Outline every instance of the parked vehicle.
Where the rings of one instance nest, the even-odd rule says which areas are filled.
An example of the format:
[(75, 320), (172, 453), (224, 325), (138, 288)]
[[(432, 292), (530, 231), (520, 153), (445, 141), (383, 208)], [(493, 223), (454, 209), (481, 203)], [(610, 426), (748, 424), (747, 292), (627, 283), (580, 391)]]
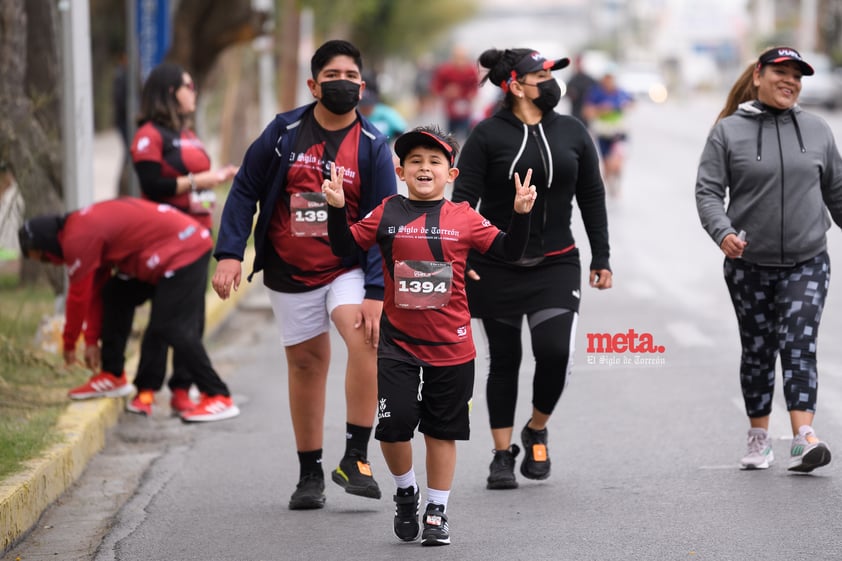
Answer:
[(819, 106), (832, 110), (842, 106), (842, 77), (838, 71), (833, 69), (831, 60), (828, 56), (821, 53), (803, 53), (804, 59), (815, 69), (815, 74), (811, 76), (804, 76), (802, 80), (802, 89), (798, 100), (801, 105), (808, 106)]
[(664, 103), (668, 97), (668, 91), (665, 78), (655, 64), (627, 63), (617, 69), (617, 82), (619, 87), (633, 95), (637, 99), (641, 99), (657, 103)]

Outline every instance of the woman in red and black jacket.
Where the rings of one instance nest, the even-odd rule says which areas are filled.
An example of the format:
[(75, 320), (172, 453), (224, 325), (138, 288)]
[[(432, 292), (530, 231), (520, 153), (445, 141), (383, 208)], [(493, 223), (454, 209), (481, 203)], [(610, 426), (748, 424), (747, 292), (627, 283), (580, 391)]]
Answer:
[[(131, 152), (143, 197), (153, 201), (167, 203), (190, 215), (207, 228), (212, 229), (215, 198), (213, 188), (223, 182), (230, 180), (237, 171), (236, 167), (230, 165), (211, 171), (210, 159), (202, 143), (191, 128), (193, 115), (196, 107), (196, 89), (190, 74), (177, 64), (163, 63), (152, 70), (144, 84), (141, 96), (139, 126), (132, 143)], [(192, 382), (180, 357), (175, 353), (173, 357), (173, 374), (169, 382), (172, 393), (171, 407), (177, 413), (194, 406), (187, 394)], [(126, 406), (132, 412), (150, 414), (156, 388), (150, 381), (135, 379), (139, 395)], [(156, 362), (155, 368), (166, 371), (167, 348), (161, 348), (154, 352), (144, 348), (143, 357)], [(204, 307), (201, 317), (200, 333), (204, 331)]]

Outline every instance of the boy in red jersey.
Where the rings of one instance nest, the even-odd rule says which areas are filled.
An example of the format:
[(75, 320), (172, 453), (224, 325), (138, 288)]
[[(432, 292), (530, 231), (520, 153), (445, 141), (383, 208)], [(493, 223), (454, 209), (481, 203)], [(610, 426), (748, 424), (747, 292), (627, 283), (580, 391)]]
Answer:
[(529, 170), (522, 185), (517, 175), (513, 217), (507, 234), (500, 231), (465, 203), (455, 204), (443, 198), (445, 187), (457, 177), (458, 169), (453, 166), (459, 146), (453, 138), (432, 127), (420, 127), (399, 137), (394, 145), (401, 164), (396, 169), (399, 178), (407, 184), (409, 196), (396, 195), (388, 198), (363, 219), (351, 226), (347, 225), (343, 185), (345, 170), (331, 165), (331, 178), (322, 184), (328, 204), (328, 231), (333, 252), (340, 257), (378, 244), (383, 255), (385, 294), (378, 349), (378, 423), (375, 434), (397, 486), (394, 532), (403, 541), (414, 541), (419, 533), (418, 509), (420, 493), (414, 474), (411, 441), (416, 426), (426, 437), (428, 487), (422, 537), (422, 545), (445, 545), (450, 543), (448, 521), (445, 512), (456, 464), (456, 441), (469, 439), (469, 413), (474, 381), (474, 348), (464, 284), (465, 265), (469, 249), (492, 253), (511, 261), (521, 258), (529, 237), (530, 214), (536, 195)]
[(98, 364), (98, 339), (102, 337), (102, 371), (83, 386), (71, 390), (71, 397), (78, 399), (97, 396), (121, 397), (132, 392), (123, 371), (125, 346), (131, 321), (126, 324), (127, 313), (133, 313), (136, 302), (122, 301), (118, 292), (109, 287), (114, 274), (130, 278), (147, 287), (152, 303), (144, 340), (160, 341), (181, 353), (193, 379), (204, 396), (196, 408), (181, 414), (182, 420), (192, 422), (220, 420), (238, 416), (239, 410), (230, 397), (230, 392), (213, 367), (202, 342), (197, 315), (202, 308), (196, 301), (205, 297), (204, 291), (195, 289), (207, 275), (208, 254), (213, 249), (209, 231), (192, 218), (168, 205), (127, 197), (94, 204), (63, 216), (40, 216), (29, 220), (18, 230), (22, 254), (27, 257), (66, 266), (69, 280), (64, 333), (64, 360), (69, 364), (76, 362), (76, 344), (85, 322), (85, 360), (88, 365)]

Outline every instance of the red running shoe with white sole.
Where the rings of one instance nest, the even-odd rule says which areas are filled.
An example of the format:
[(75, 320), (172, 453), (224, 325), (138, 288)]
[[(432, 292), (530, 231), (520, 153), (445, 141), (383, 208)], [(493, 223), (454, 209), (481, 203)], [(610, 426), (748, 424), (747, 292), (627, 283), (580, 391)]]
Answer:
[(186, 422), (205, 422), (222, 420), (238, 416), (240, 412), (238, 408), (233, 402), (231, 397), (220, 395), (214, 396), (204, 396), (198, 405), (192, 410), (181, 415), (182, 420)]
[(152, 416), (152, 409), (155, 399), (155, 392), (152, 390), (140, 390), (133, 400), (132, 400), (126, 404), (126, 410), (133, 413), (141, 414), (147, 416)]
[(104, 397), (121, 397), (129, 395), (133, 390), (133, 386), (128, 383), (124, 371), (119, 377), (107, 372), (101, 372), (90, 378), (88, 382), (78, 387), (71, 389), (68, 393), (69, 398), (77, 400)]
[(181, 415), (194, 409), (198, 404), (190, 398), (189, 390), (185, 388), (176, 388), (171, 390), (172, 396), (170, 402), (173, 415)]

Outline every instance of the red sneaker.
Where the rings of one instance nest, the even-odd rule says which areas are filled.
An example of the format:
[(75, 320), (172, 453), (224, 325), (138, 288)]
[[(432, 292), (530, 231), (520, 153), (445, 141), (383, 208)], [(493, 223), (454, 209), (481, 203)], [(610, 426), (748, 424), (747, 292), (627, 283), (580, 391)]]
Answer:
[(192, 410), (181, 414), (182, 420), (186, 422), (202, 422), (222, 420), (235, 417), (241, 413), (230, 397), (219, 395), (214, 396), (204, 396), (199, 404)]
[(140, 390), (133, 400), (126, 404), (126, 410), (130, 412), (141, 414), (147, 416), (152, 416), (152, 406), (155, 400), (155, 392), (152, 390)]
[(178, 415), (188, 412), (194, 409), (198, 405), (190, 397), (188, 388), (176, 388), (172, 390), (172, 395), (170, 403), (173, 414)]
[(133, 391), (133, 387), (128, 382), (124, 371), (119, 377), (107, 372), (101, 372), (90, 378), (88, 382), (81, 386), (71, 389), (68, 393), (69, 398), (78, 400), (102, 397), (121, 397), (129, 395)]

